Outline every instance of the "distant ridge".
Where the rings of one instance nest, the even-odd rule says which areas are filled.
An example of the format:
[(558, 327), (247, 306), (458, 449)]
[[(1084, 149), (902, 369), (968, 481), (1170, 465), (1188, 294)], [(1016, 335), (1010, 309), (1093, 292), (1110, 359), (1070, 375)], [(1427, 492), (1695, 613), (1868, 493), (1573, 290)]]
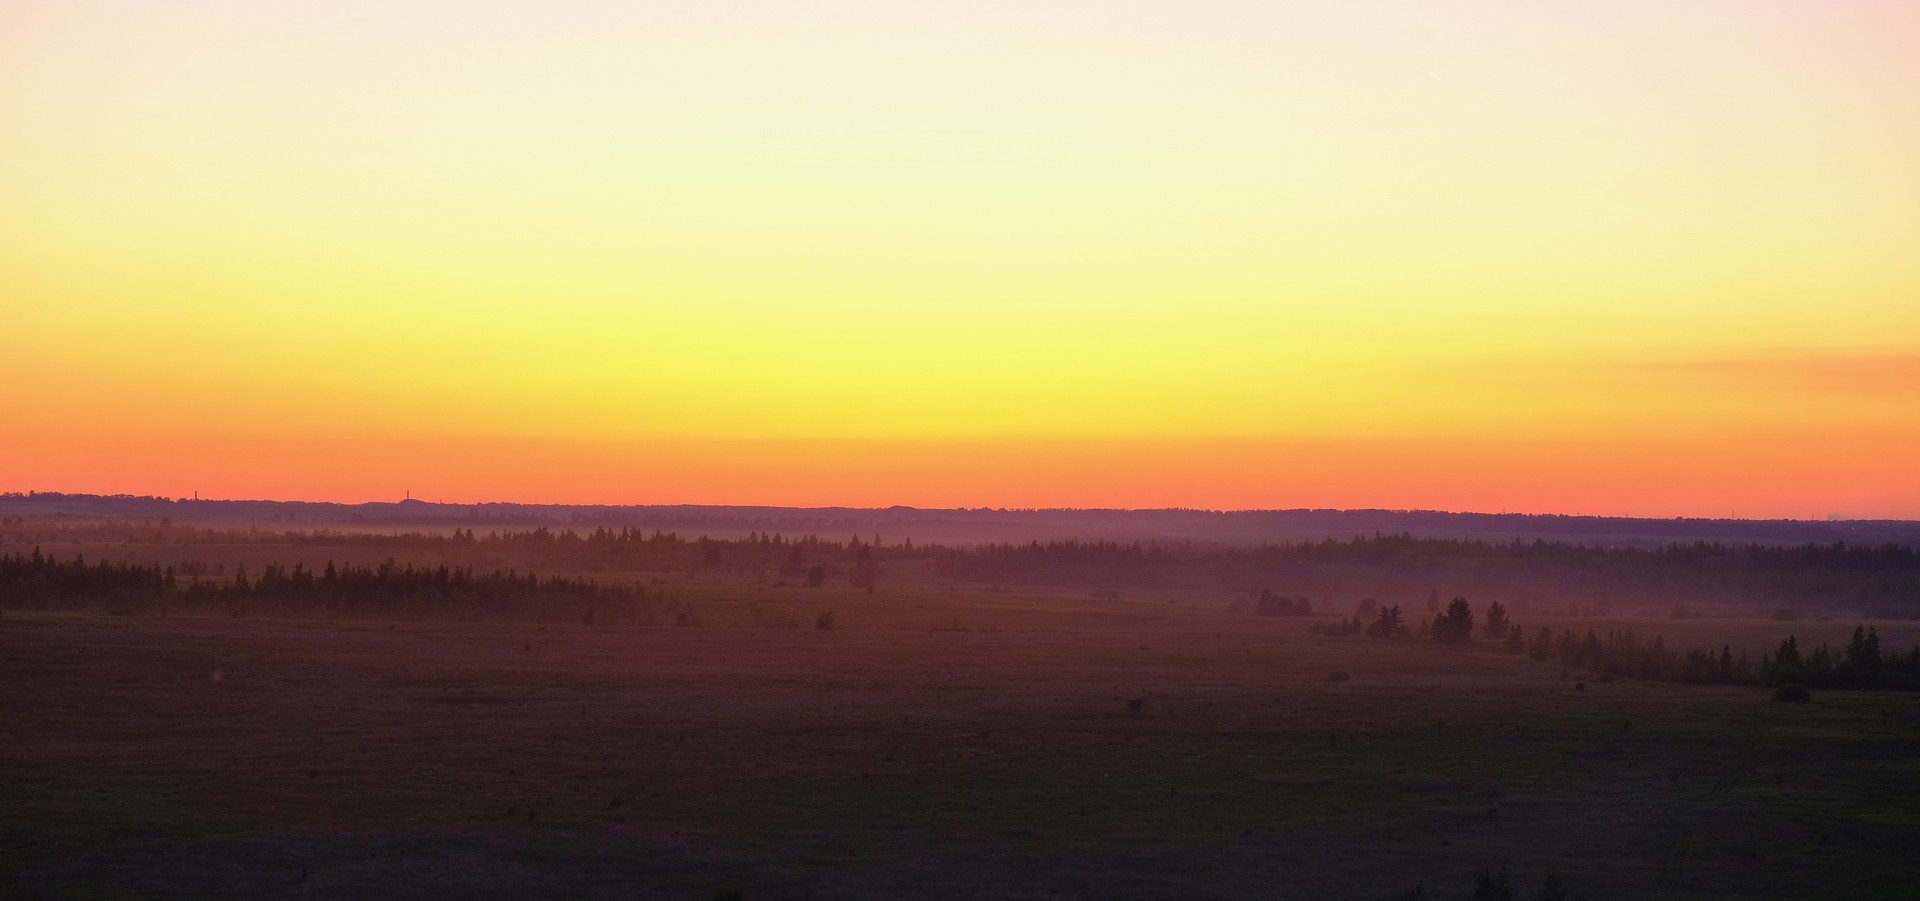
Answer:
[(72, 519), (167, 518), (184, 523), (233, 522), (292, 530), (332, 528), (478, 529), (631, 527), (717, 536), (761, 531), (841, 537), (846, 534), (950, 543), (1015, 542), (1069, 538), (1124, 540), (1185, 540), (1229, 545), (1311, 541), (1379, 532), (1503, 541), (1536, 539), (1585, 544), (1655, 546), (1677, 542), (1855, 543), (1920, 545), (1920, 522), (1905, 520), (1759, 520), (1688, 518), (1658, 519), (1547, 514), (1315, 509), (1220, 511), (1185, 509), (955, 509), (677, 505), (582, 505), (505, 503), (443, 504), (414, 499), (356, 504), (301, 501), (175, 499), (151, 496), (11, 492), (0, 494), (0, 515)]

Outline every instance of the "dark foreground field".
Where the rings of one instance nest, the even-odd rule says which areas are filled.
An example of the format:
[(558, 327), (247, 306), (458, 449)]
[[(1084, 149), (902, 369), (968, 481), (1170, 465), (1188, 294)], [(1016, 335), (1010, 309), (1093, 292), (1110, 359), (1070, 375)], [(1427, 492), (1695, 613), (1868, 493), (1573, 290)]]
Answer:
[(0, 896), (164, 896), (834, 898), (1396, 898), (1423, 879), (1437, 899), (1467, 896), (1475, 871), (1507, 867), (1527, 898), (1551, 869), (1584, 898), (1901, 898), (1918, 891), (1920, 716), (1912, 695), (1820, 692), (1811, 705), (1774, 704), (1764, 690), (1597, 681), (1544, 664), (1482, 651), (1308, 637), (1300, 624), (1158, 606), (1034, 601), (964, 618), (933, 611), (920, 626), (849, 615), (835, 630), (351, 624), (7, 613), (0, 634)]

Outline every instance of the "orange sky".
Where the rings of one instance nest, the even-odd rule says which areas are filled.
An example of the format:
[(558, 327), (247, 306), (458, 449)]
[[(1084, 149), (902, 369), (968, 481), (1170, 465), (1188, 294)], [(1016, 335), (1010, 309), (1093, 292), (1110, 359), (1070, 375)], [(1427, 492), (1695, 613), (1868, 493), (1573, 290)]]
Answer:
[(909, 5), (833, 0), (752, 7), (693, 3), (331, 2), (24, 0), (0, 14), (0, 488), (338, 500), (393, 499), (958, 506), (1390, 507), (1652, 515), (1920, 516), (1920, 265), (1920, 6), (1894, 2), (1442, 3), (1041, 2)]

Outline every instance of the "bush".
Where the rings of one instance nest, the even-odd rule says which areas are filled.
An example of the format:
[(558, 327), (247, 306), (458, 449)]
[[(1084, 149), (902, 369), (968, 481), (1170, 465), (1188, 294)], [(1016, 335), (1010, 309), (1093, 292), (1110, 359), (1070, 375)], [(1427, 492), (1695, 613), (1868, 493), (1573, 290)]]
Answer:
[(1505, 868), (1497, 872), (1483, 871), (1475, 876), (1475, 888), (1471, 897), (1476, 901), (1517, 901), (1518, 892)]
[(1779, 686), (1773, 695), (1773, 699), (1778, 702), (1804, 703), (1810, 702), (1811, 698), (1809, 691), (1804, 687), (1796, 683), (1787, 683)]
[[(1503, 867), (1500, 871), (1484, 870), (1474, 875), (1474, 890), (1468, 897), (1474, 901), (1519, 901), (1519, 892), (1508, 871)], [(1532, 896), (1532, 901), (1569, 901), (1570, 896), (1557, 873), (1550, 870), (1541, 889)], [(1429, 901), (1433, 896), (1422, 881), (1399, 896), (1400, 901)]]
[(1348, 681), (1352, 678), (1350, 674), (1344, 671), (1336, 671), (1329, 672), (1325, 680), (1331, 683)]
[(834, 628), (836, 623), (836, 617), (835, 613), (832, 609), (828, 609), (820, 614), (816, 620), (816, 629), (821, 630), (830, 630)]

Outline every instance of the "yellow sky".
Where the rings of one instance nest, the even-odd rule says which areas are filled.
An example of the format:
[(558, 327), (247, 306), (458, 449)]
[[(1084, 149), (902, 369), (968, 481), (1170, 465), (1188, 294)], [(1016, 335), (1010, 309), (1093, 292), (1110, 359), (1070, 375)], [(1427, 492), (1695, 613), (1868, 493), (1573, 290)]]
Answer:
[(456, 500), (1026, 505), (1389, 506), (1718, 515), (1920, 515), (1920, 483), (1908, 465), (1920, 426), (1920, 7), (1898, 2), (900, 3), (124, 2), (26, 0), (0, 7), (0, 439), (0, 488), (365, 499), (415, 492)]

